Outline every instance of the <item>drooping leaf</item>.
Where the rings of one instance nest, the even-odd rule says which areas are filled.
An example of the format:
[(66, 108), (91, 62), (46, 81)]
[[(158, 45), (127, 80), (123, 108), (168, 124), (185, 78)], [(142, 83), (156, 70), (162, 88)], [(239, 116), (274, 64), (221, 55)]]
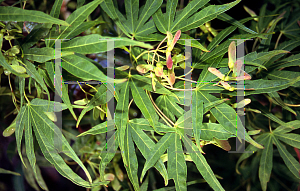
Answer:
[(133, 98), (136, 104), (141, 111), (144, 116), (148, 121), (151, 126), (156, 130), (157, 123), (158, 119), (158, 117), (155, 110), (153, 105), (150, 100), (150, 99), (143, 89), (142, 88), (137, 86), (132, 79), (130, 79), (131, 83), (130, 82), (130, 87)]
[[(211, 112), (213, 115), (222, 126), (229, 132), (233, 134), (236, 134), (238, 138), (239, 137), (243, 134), (245, 135), (245, 140), (257, 147), (259, 148), (263, 148), (260, 144), (256, 143), (246, 132), (241, 132), (239, 131), (243, 131), (244, 127), (241, 122), (240, 118), (236, 117), (237, 115), (234, 109), (225, 103), (221, 103), (223, 104), (218, 105), (211, 109)], [(207, 103), (218, 100), (215, 97), (207, 93), (200, 91), (199, 90), (199, 95), (204, 102), (205, 103)], [(237, 127), (237, 132), (236, 130)]]
[(108, 101), (113, 97), (113, 92), (111, 92), (107, 89), (105, 85), (101, 85), (96, 93), (86, 106), (82, 111), (80, 115), (76, 124), (76, 126), (77, 128), (81, 120), (85, 114), (96, 106), (104, 104)]
[[(138, 164), (137, 157), (135, 151), (134, 144), (132, 139), (131, 132), (129, 128), (126, 128), (125, 132), (124, 141), (124, 156), (126, 160), (126, 164), (124, 163), (129, 179), (133, 185), (135, 191), (139, 191), (139, 185), (137, 173), (138, 168)], [(127, 124), (126, 125), (127, 127)], [(120, 137), (121, 139), (121, 136)]]
[(284, 162), (288, 168), (292, 173), (295, 176), (299, 179), (300, 179), (299, 174), (300, 169), (300, 165), (298, 161), (290, 154), (276, 138), (274, 138), (274, 142), (278, 149), (279, 153), (282, 158)]
[[(62, 95), (61, 97), (63, 101), (67, 106), (68, 108), (75, 120), (77, 120), (77, 117), (74, 111), (71, 103), (70, 100), (68, 92), (68, 85), (66, 84), (62, 84)], [(54, 84), (54, 67), (52, 63), (50, 62), (46, 62), (45, 65), (46, 65), (46, 69), (49, 75), (49, 77), (52, 83), (53, 86)], [(56, 93), (59, 95), (60, 95), (57, 91)]]
[(195, 144), (185, 135), (184, 138), (184, 145), (186, 146), (187, 150), (189, 153), (198, 170), (210, 186), (215, 190), (220, 190), (224, 191), (224, 189), (216, 178), (212, 170), (204, 157)]
[(104, 178), (105, 173), (105, 169), (108, 164), (113, 158), (115, 156), (116, 152), (117, 149), (119, 144), (118, 141), (118, 130), (112, 135), (107, 142), (107, 146), (100, 154), (101, 162), (100, 160), (99, 166), (100, 180), (102, 181), (106, 180)]
[[(33, 104), (28, 104), (27, 106), (23, 106), (24, 109), (21, 110), (19, 121), (17, 121), (17, 126), (18, 132), (16, 137), (19, 143), (22, 137), (23, 131), (20, 132), (21, 128), (25, 128), (25, 142), (30, 145), (32, 143), (28, 142), (33, 139), (30, 136), (31, 125), (35, 133), (35, 136), (43, 153), (45, 157), (58, 171), (61, 175), (71, 180), (76, 184), (86, 187), (90, 187), (93, 186), (89, 183), (92, 181), (90, 176), (87, 170), (75, 153), (69, 144), (63, 136), (60, 130), (44, 113), (46, 105), (37, 105), (41, 102), (37, 99), (32, 101)], [(90, 182), (88, 182), (79, 177), (76, 173), (74, 173), (61, 157), (56, 149), (58, 149), (79, 164), (86, 174)], [(34, 159), (32, 154), (28, 153), (30, 158), (32, 167), (34, 163)], [(61, 145), (61, 148), (55, 148), (58, 141)], [(56, 108), (54, 107), (49, 107), (51, 112)], [(28, 151), (33, 152), (33, 148)], [(48, 103), (54, 105), (54, 102)], [(55, 137), (53, 140), (53, 136)]]
[[(115, 125), (117, 126), (119, 134), (119, 143), (121, 151), (123, 151), (125, 148), (125, 134), (127, 126), (128, 120), (128, 114), (129, 110), (128, 106), (129, 102), (129, 89), (130, 91), (129, 84), (131, 82), (127, 81), (122, 85), (122, 89), (120, 91), (118, 102), (116, 106), (115, 115)], [(127, 161), (123, 153), (122, 153), (125, 166), (126, 164), (127, 166)]]
[(182, 144), (178, 134), (176, 133), (172, 133), (172, 137), (170, 138), (172, 141), (167, 151), (168, 153), (168, 161), (167, 165), (168, 173), (169, 178), (174, 180), (176, 189), (181, 191), (187, 190), (186, 180), (187, 178), (187, 168), (182, 148)]
[[(133, 140), (144, 157), (146, 159), (147, 159), (151, 152), (151, 150), (155, 145), (155, 144), (150, 138), (147, 134), (140, 129), (141, 125), (136, 126), (131, 123), (129, 123), (129, 128), (131, 129), (131, 133)], [(165, 181), (165, 185), (169, 184), (168, 183), (168, 174), (165, 166), (161, 159), (158, 159), (158, 161), (154, 166), (160, 173), (163, 177)]]
[(12, 175), (22, 176), (20, 174), (12, 171), (1, 168), (0, 169), (0, 174), (14, 174)]
[(148, 169), (155, 165), (160, 158), (161, 155), (166, 151), (170, 144), (173, 144), (172, 133), (167, 133), (159, 140), (151, 150), (150, 153), (146, 159), (146, 161), (143, 169), (141, 175), (140, 181), (142, 181), (143, 178), (145, 174)]
[(203, 115), (203, 110), (204, 104), (203, 106), (203, 101), (199, 95), (199, 94), (196, 90), (196, 92), (192, 94), (192, 116), (193, 130), (194, 134), (193, 132), (195, 138), (197, 147), (200, 148), (201, 131), (202, 127)]
[(273, 165), (273, 142), (272, 137), (270, 134), (267, 139), (269, 139), (268, 140), (264, 146), (266, 148), (262, 151), (262, 155), (260, 161), (259, 173), (259, 177), (261, 184), (263, 190), (266, 191), (267, 189), (267, 182), (269, 182)]

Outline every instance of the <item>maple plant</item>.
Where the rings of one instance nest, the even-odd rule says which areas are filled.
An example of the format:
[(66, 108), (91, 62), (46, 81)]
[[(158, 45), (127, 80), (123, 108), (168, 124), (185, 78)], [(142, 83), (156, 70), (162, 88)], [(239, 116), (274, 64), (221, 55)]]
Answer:
[[(145, 0), (142, 5), (139, 0), (125, 0), (121, 3), (114, 0), (103, 0), (68, 2), (69, 9), (73, 9), (65, 20), (59, 18), (61, 11), (67, 10), (65, 1), (57, 0), (49, 7), (43, 2), (37, 11), (34, 1), (11, 4), (0, 1), (0, 72), (2, 81), (0, 89), (0, 96), (10, 96), (14, 110), (6, 116), (12, 116), (12, 122), (1, 129), (6, 140), (14, 133), (16, 144), (12, 153), (18, 153), (23, 168), (16, 173), (1, 166), (0, 173), (17, 175), (24, 174), (31, 188), (49, 190), (40, 170), (42, 165), (54, 167), (61, 175), (75, 184), (90, 190), (187, 190), (188, 186), (200, 183), (203, 188), (217, 190), (238, 190), (245, 187), (259, 190), (296, 189), (299, 183), (300, 164), (296, 159), (300, 157), (299, 87), (300, 83), (299, 64), (299, 8), (298, 4), (286, 3), (269, 12), (266, 2), (257, 14), (247, 6), (243, 9), (251, 16), (238, 21), (224, 12), (243, 2), (238, 0), (225, 4), (213, 5), (207, 0), (193, 0), (188, 2), (175, 0)], [(235, 151), (239, 153), (225, 153), (237, 157), (235, 177), (241, 177), (246, 181), (233, 187), (222, 182), (219, 172), (213, 171), (205, 155), (211, 152), (211, 144), (227, 151)], [(210, 25), (216, 18), (231, 25), (219, 31)], [(197, 172), (198, 178), (188, 179), (189, 171)], [(160, 189), (154, 184), (159, 181), (164, 183)], [(115, 55), (113, 64), (109, 55), (113, 51)], [(55, 96), (59, 96), (62, 102), (53, 101)], [(235, 139), (245, 150), (236, 147)], [(59, 58), (61, 63), (61, 74), (57, 62)], [(114, 76), (107, 75), (112, 67)], [(78, 165), (76, 172), (69, 166)], [(79, 176), (78, 167), (85, 174)], [(278, 176), (288, 180), (279, 181)], [(239, 51), (246, 52), (241, 57)], [(255, 183), (257, 176), (260, 184)]]

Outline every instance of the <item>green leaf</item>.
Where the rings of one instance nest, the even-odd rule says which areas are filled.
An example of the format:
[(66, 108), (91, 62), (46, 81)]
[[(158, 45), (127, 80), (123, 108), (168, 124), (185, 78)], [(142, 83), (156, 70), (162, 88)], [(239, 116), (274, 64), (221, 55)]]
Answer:
[(299, 77), (288, 80), (262, 80), (264, 79), (255, 80), (245, 81), (245, 89), (255, 88), (253, 89), (255, 90), (250, 90), (245, 92), (245, 96), (248, 95), (265, 93), (269, 93), (280, 90), (285, 89), (290, 86), (294, 84), (300, 80), (300, 77)]
[(118, 131), (119, 130), (115, 131), (114, 135), (110, 137), (110, 138), (107, 142), (107, 146), (106, 150), (101, 152), (100, 155), (101, 160), (99, 164), (99, 168), (100, 178), (101, 181), (105, 181), (104, 177), (105, 173), (105, 169), (108, 163), (112, 160), (115, 155), (116, 151), (118, 147)]
[[(31, 121), (32, 117), (32, 114), (29, 109), (28, 111), (28, 115), (26, 116), (25, 123), (25, 142), (26, 154), (28, 158), (28, 160), (33, 171), (33, 173), (36, 179), (37, 179), (36, 164), (36, 159), (34, 151), (33, 140), (32, 129), (32, 125)], [(42, 187), (42, 185), (39, 185), (44, 189), (46, 189)]]
[[(300, 46), (300, 40), (292, 40), (290, 41), (285, 41), (278, 46), (275, 51), (283, 51), (281, 50), (290, 51), (294, 49), (294, 48)], [(267, 68), (273, 64), (273, 62), (284, 56), (286, 54), (280, 54), (275, 56), (270, 59), (268, 59), (268, 61), (264, 64)], [(271, 52), (273, 52), (272, 50)], [(286, 51), (285, 53), (287, 53)]]
[[(196, 40), (188, 35), (184, 33), (182, 33), (181, 36), (182, 39), (192, 39), (191, 43), (191, 47), (200, 49), (201, 50), (206, 52), (210, 52), (201, 44)], [(185, 41), (181, 40), (180, 41), (179, 39), (178, 44), (185, 45)]]
[[(166, 26), (166, 20), (165, 22), (164, 16), (161, 10), (162, 9), (158, 9), (156, 13), (152, 16), (154, 21), (157, 28), (161, 33), (166, 34), (167, 31), (170, 31), (166, 28), (167, 24)], [(169, 2), (168, 0), (167, 4)], [(176, 0), (175, 2), (177, 2)], [(173, 20), (172, 21), (173, 23)]]
[(202, 126), (203, 118), (203, 106), (204, 108), (203, 102), (197, 91), (196, 92), (192, 94), (192, 120), (194, 136), (195, 138), (197, 147), (200, 148), (200, 138)]
[[(69, 25), (66, 26), (68, 27), (62, 27), (60, 35), (56, 38), (58, 39), (65, 39), (70, 38), (69, 36), (73, 31), (77, 29), (78, 26), (84, 22), (87, 18), (102, 1), (105, 1), (103, 0), (94, 0), (88, 4), (81, 7), (75, 10), (66, 20), (66, 21)], [(53, 43), (52, 46), (54, 43), (53, 41)], [(64, 47), (63, 45), (62, 47)]]
[(131, 38), (127, 31), (130, 31), (127, 26), (126, 20), (122, 14), (116, 9), (112, 0), (104, 0), (100, 5), (101, 7), (107, 14), (117, 25), (122, 31), (125, 35)]
[[(259, 52), (267, 52), (269, 49), (271, 41), (273, 34), (269, 34), (267, 39), (264, 39), (262, 40), (258, 49), (261, 51)], [(283, 15), (279, 15), (275, 20), (272, 21), (275, 21), (271, 23), (273, 23), (268, 30), (264, 31), (267, 33), (273, 33), (274, 29), (275, 29), (276, 25), (283, 17)]]
[[(37, 104), (42, 103), (38, 98), (32, 101), (33, 104), (29, 104), (25, 107), (24, 105), (20, 113), (21, 117), (17, 122), (17, 131), (16, 135), (17, 141), (21, 143), (21, 141), (23, 130), (21, 129), (25, 128), (25, 141), (27, 145), (27, 148), (31, 148), (30, 138), (32, 139), (30, 132), (32, 126), (35, 133), (36, 138), (38, 142), (42, 152), (47, 160), (54, 166), (61, 175), (69, 179), (74, 182), (74, 183), (88, 188), (92, 186), (91, 184), (92, 180), (87, 170), (75, 153), (71, 147), (61, 133), (61, 131), (44, 113), (46, 105), (41, 105), (41, 107)], [(65, 163), (63, 159), (58, 153), (60, 151), (62, 152), (79, 164), (86, 174), (90, 182), (85, 181), (72, 171), (70, 167)], [(59, 150), (56, 150), (55, 145), (58, 140), (61, 144), (61, 148), (56, 148)], [(30, 165), (33, 166), (34, 159), (32, 154), (26, 153), (32, 158), (28, 160), (33, 160)], [(34, 149), (29, 149), (28, 152), (32, 152)], [(48, 104), (54, 104), (52, 101)], [(49, 108), (53, 110), (55, 108), (51, 107)]]
[(210, 85), (209, 81), (216, 81), (214, 80), (218, 78), (207, 69), (210, 67), (217, 68), (220, 62), (222, 57), (217, 57), (212, 59), (208, 62), (210, 63), (204, 67), (197, 81), (198, 82), (200, 82), (197, 84), (197, 88), (201, 89), (206, 86)]
[[(75, 120), (77, 120), (77, 117), (74, 111), (71, 103), (70, 100), (68, 92), (68, 84), (62, 84), (62, 95), (61, 97), (63, 101), (67, 106), (68, 108)], [(52, 83), (53, 86), (54, 82), (54, 67), (52, 63), (50, 62), (46, 62), (45, 65), (46, 65), (46, 69), (48, 73), (50, 79)], [(61, 94), (57, 92), (58, 96), (59, 95)]]
[(275, 134), (280, 134), (287, 133), (293, 130), (299, 129), (300, 127), (300, 120), (294, 120), (289, 122), (288, 122), (284, 124), (283, 124), (275, 129), (273, 132)]
[[(129, 122), (132, 127), (141, 129), (147, 131), (153, 131), (153, 129), (150, 125), (148, 121), (144, 118), (135, 118), (129, 121)], [(176, 129), (174, 127), (170, 127), (163, 124), (164, 123), (157, 122), (157, 131), (160, 132), (164, 133), (169, 132), (175, 132)]]
[[(120, 91), (118, 102), (116, 106), (115, 115), (115, 125), (117, 126), (119, 133), (119, 143), (121, 151), (124, 151), (125, 147), (124, 139), (128, 121), (128, 114), (129, 96), (129, 80), (122, 85), (122, 89)], [(127, 165), (127, 162), (125, 157), (123, 153), (122, 153), (124, 164)]]
[[(237, 115), (234, 109), (227, 104), (225, 103), (221, 103), (223, 104), (218, 105), (211, 109), (211, 112), (213, 115), (222, 126), (229, 132), (233, 134), (235, 134), (239, 137), (243, 132), (236, 132), (236, 129), (241, 129), (236, 126), (240, 127), (244, 127), (243, 126), (240, 119), (236, 117)], [(199, 95), (204, 102), (205, 103), (207, 103), (212, 102), (217, 100), (215, 97), (205, 92), (199, 91)], [(257, 143), (245, 132), (245, 140), (257, 147), (259, 148), (263, 148), (261, 145)]]
[(267, 94), (272, 98), (274, 103), (279, 105), (284, 109), (285, 109), (289, 111), (295, 115), (296, 115), (296, 112), (292, 109), (286, 105), (280, 97), (278, 93), (276, 92), (272, 92)]
[[(136, 156), (134, 144), (132, 138), (131, 133), (129, 128), (126, 128), (124, 139), (124, 155), (126, 159), (127, 160), (125, 160), (127, 164), (124, 163), (125, 169), (126, 167), (127, 174), (130, 180), (133, 185), (135, 191), (139, 191), (139, 185), (137, 173), (138, 167), (138, 163), (137, 156)], [(127, 127), (127, 124), (126, 125)]]
[(28, 22), (47, 23), (56, 24), (60, 25), (69, 26), (69, 24), (65, 21), (60, 20), (52, 17), (40, 11), (27, 10), (15, 7), (5, 6), (1, 6), (0, 9), (0, 20), (3, 21), (11, 21), (24, 22), (24, 21)]
[(139, 19), (137, 21), (135, 29), (135, 33), (140, 32), (138, 31), (143, 30), (144, 27), (143, 26), (146, 21), (154, 14), (161, 5), (163, 1), (164, 0), (147, 0), (145, 5), (140, 14), (139, 15)]
[(67, 33), (60, 38), (69, 38), (69, 39), (81, 34), (81, 33), (86, 31), (87, 30), (100, 23), (103, 23), (103, 21), (87, 21), (89, 22), (84, 22), (78, 26), (74, 29), (69, 29), (65, 32)]
[(290, 154), (276, 138), (273, 139), (277, 147), (280, 155), (282, 158), (284, 162), (288, 168), (292, 173), (295, 176), (299, 179), (300, 179), (299, 174), (300, 169), (300, 165), (298, 161)]
[(114, 42), (114, 48), (119, 48), (125, 46), (139, 46), (145, 48), (153, 48), (151, 45), (141, 42), (133, 40), (126, 38), (117, 38), (102, 36), (98, 34), (90, 34), (92, 35), (80, 36), (82, 37), (77, 37), (69, 41), (65, 42), (62, 43), (62, 47), (61, 49), (65, 51), (73, 51), (77, 53), (84, 54), (90, 54), (104, 52), (108, 51), (111, 49), (107, 49), (107, 40), (113, 40)]
[(151, 150), (150, 153), (146, 159), (146, 161), (143, 169), (141, 175), (140, 180), (142, 183), (142, 180), (145, 174), (148, 169), (155, 165), (160, 158), (161, 155), (166, 151), (170, 144), (174, 144), (172, 142), (173, 139), (171, 139), (172, 135), (172, 133), (167, 133), (159, 140)]
[(99, 69), (92, 63), (87, 60), (76, 55), (71, 55), (62, 58), (62, 67), (70, 73), (86, 81), (91, 80), (96, 80), (104, 82), (108, 81), (107, 80), (107, 76)]
[[(151, 139), (145, 132), (141, 130), (142, 128), (140, 124), (137, 126), (138, 125), (133, 125), (132, 120), (131, 120), (128, 127), (130, 128), (132, 137), (135, 143), (140, 151), (146, 160), (148, 158), (151, 152), (151, 150), (155, 145), (155, 143)], [(160, 159), (158, 159), (158, 161), (154, 166), (160, 173), (163, 177), (165, 181), (165, 185), (169, 184), (168, 183), (168, 174), (165, 166), (162, 160)], [(148, 123), (145, 119), (144, 121), (145, 121)]]
[(26, 75), (27, 74), (23, 74), (23, 75), (17, 72), (12, 68), (10, 64), (8, 64), (4, 57), (2, 53), (0, 55), (0, 65), (4, 67), (3, 68), (7, 69), (7, 70), (16, 75), (20, 77), (25, 77)]
[(298, 134), (291, 133), (285, 134), (280, 134), (277, 132), (275, 133), (274, 131), (274, 134), (276, 137), (277, 138), (289, 145), (291, 145), (293, 147), (300, 148), (300, 135)]
[[(236, 164), (236, 171), (239, 175), (240, 173), (238, 169), (239, 164), (244, 160), (248, 158), (253, 155), (257, 150), (258, 152), (258, 148), (253, 146), (254, 145), (248, 145), (246, 149), (245, 150), (245, 151), (240, 157)], [(268, 140), (267, 137), (268, 139), (268, 134), (266, 133), (263, 134), (258, 136), (255, 140), (257, 142), (263, 144)]]
[(159, 83), (156, 83), (156, 91), (154, 92), (152, 85), (152, 83), (151, 79), (144, 76), (138, 75), (131, 75), (131, 79), (137, 87), (150, 91), (156, 93), (163, 94), (171, 94), (171, 91), (167, 89)]
[(287, 67), (296, 66), (300, 65), (299, 64), (300, 58), (300, 54), (297, 54), (290, 56), (275, 63), (275, 64), (279, 63), (277, 64), (281, 64), (274, 69), (279, 69)]
[(76, 124), (76, 126), (77, 128), (81, 120), (85, 114), (96, 106), (105, 104), (106, 103), (112, 98), (113, 98), (113, 93), (107, 90), (106, 86), (102, 84), (98, 89), (98, 91), (96, 93), (89, 102), (86, 106), (82, 111), (80, 115)]
[(15, 172), (11, 171), (1, 168), (0, 169), (0, 174), (10, 174), (18, 176), (22, 176), (20, 174)]
[(224, 191), (224, 189), (216, 178), (212, 170), (204, 157), (195, 144), (185, 135), (184, 138), (184, 144), (191, 157), (197, 168), (203, 177), (211, 187), (215, 190), (220, 190)]
[(217, 15), (218, 15), (228, 10), (241, 1), (239, 0), (237, 0), (231, 3), (220, 5), (211, 5), (203, 9), (191, 17), (186, 20), (182, 20), (185, 21), (180, 23), (181, 24), (177, 24), (175, 19), (174, 23), (176, 23), (172, 28), (172, 32), (179, 30), (183, 31), (182, 32), (190, 30), (195, 28), (217, 17)]
[(107, 121), (104, 122), (99, 124), (93, 127), (87, 131), (86, 131), (82, 133), (77, 136), (78, 137), (90, 134), (91, 135), (95, 135), (103, 133), (106, 133), (107, 131)]
[(130, 87), (131, 91), (134, 101), (137, 106), (141, 111), (144, 116), (148, 121), (151, 126), (156, 130), (157, 123), (158, 119), (158, 117), (155, 110), (153, 105), (150, 100), (148, 96), (142, 88), (137, 86), (131, 78), (130, 81), (131, 79)]
[(85, 2), (85, 0), (77, 0), (77, 8), (80, 8)]
[(21, 146), (23, 133), (25, 126), (25, 122), (26, 118), (28, 115), (28, 110), (26, 106), (23, 106), (18, 114), (16, 118), (16, 127), (15, 131), (16, 141), (18, 153), (23, 164), (24, 164), (25, 168), (26, 166), (23, 159), (21, 150)]
[(51, 10), (50, 15), (51, 16), (55, 18), (59, 18), (61, 8), (63, 1), (64, 0), (55, 0), (55, 1)]
[(147, 191), (148, 190), (149, 178), (149, 174), (146, 178), (146, 179), (142, 184), (140, 188), (141, 191)]
[(201, 129), (201, 137), (200, 135), (201, 140), (209, 141), (213, 141), (214, 138), (221, 140), (227, 140), (232, 137), (234, 137), (236, 136), (232, 134), (225, 130), (223, 126), (219, 124), (213, 123), (203, 123)]
[(223, 21), (225, 21), (241, 29), (242, 30), (243, 30), (251, 34), (257, 34), (256, 32), (250, 29), (245, 26), (240, 22), (234, 19), (225, 13), (221, 13), (223, 14), (217, 15), (217, 18)]
[(27, 73), (34, 79), (35, 79), (35, 80), (43, 89), (44, 90), (47, 92), (48, 98), (50, 98), (49, 92), (47, 86), (45, 84), (43, 79), (40, 75), (36, 70), (35, 65), (25, 59), (24, 60), (24, 61)]
[(167, 26), (166, 24), (167, 28), (167, 31), (170, 31), (171, 27), (173, 24), (174, 19), (175, 15), (178, 2), (177, 0), (169, 0), (171, 1), (167, 1), (166, 10), (165, 18), (166, 20)]
[[(33, 48), (26, 50), (24, 50), (24, 59), (29, 59), (27, 60), (35, 61), (41, 63), (43, 63), (50, 60), (54, 59), (55, 53), (55, 49), (47, 47), (42, 47), (44, 48)], [(62, 57), (75, 54), (73, 53), (75, 52), (62, 52)]]
[(187, 190), (186, 179), (187, 181), (187, 168), (184, 155), (183, 153), (181, 139), (180, 141), (180, 136), (176, 133), (172, 133), (172, 135), (170, 139), (172, 140), (172, 145), (171, 143), (167, 151), (168, 155), (168, 160), (167, 164), (168, 174), (169, 178), (174, 180), (175, 184), (175, 188), (180, 191), (183, 190)]
[[(204, 54), (200, 56), (199, 61), (197, 58), (195, 66), (192, 67), (197, 68), (201, 68), (201, 63), (208, 63), (208, 60), (213, 59), (211, 58), (219, 57), (224, 54), (228, 52), (228, 48), (231, 42), (233, 42), (230, 40), (228, 40), (219, 45), (215, 43), (217, 43), (217, 40), (212, 46), (212, 47), (218, 45), (215, 49), (208, 53), (204, 53)], [(263, 37), (263, 34), (247, 34), (243, 35), (237, 35), (232, 37), (232, 39), (246, 39), (258, 37)], [(240, 41), (239, 41), (240, 44), (244, 42)], [(209, 47), (206, 49), (211, 50)], [(225, 35), (224, 32), (223, 34)], [(238, 43), (237, 46), (239, 45)]]
[(179, 116), (183, 115), (184, 111), (181, 107), (176, 104), (171, 97), (172, 96), (166, 95), (160, 95), (155, 101), (155, 102), (159, 108), (163, 111), (165, 115), (171, 119), (173, 121), (175, 121), (175, 116), (177, 117), (181, 117)]
[[(173, 33), (182, 28), (182, 26), (186, 26), (184, 25), (188, 23), (187, 22), (188, 18), (196, 12), (208, 2), (210, 1), (208, 0), (202, 0), (198, 1), (193, 1), (189, 2), (189, 4), (182, 10), (178, 16), (176, 15), (175, 19), (171, 28), (171, 29), (168, 30), (172, 33)], [(199, 24), (197, 27), (200, 26)], [(200, 18), (202, 18), (201, 16)], [(182, 32), (184, 32), (183, 30)]]
[(139, 1), (137, 0), (125, 0), (125, 8), (127, 21), (126, 23), (127, 27), (131, 30), (127, 32), (133, 33), (135, 29), (136, 24), (138, 16), (139, 6)]
[(264, 145), (265, 149), (262, 151), (262, 155), (260, 160), (259, 175), (260, 183), (261, 181), (262, 190), (265, 191), (267, 190), (267, 182), (269, 182), (273, 165), (273, 146), (272, 135), (269, 134), (267, 138), (269, 140), (265, 141), (268, 142)]
[(22, 47), (23, 51), (26, 51), (34, 45), (40, 40), (44, 38), (49, 32), (49, 31), (52, 26), (52, 24), (37, 24), (30, 33), (23, 39), (22, 43)]

